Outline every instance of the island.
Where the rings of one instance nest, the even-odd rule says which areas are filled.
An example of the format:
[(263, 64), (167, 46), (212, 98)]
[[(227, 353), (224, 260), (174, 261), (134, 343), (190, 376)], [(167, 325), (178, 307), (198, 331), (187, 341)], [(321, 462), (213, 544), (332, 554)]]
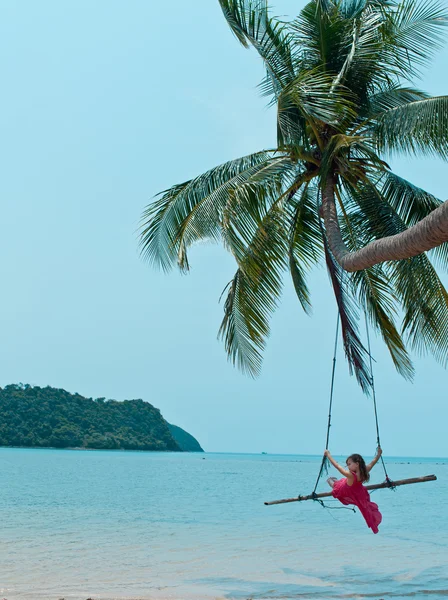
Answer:
[(163, 417), (158, 409), (148, 402), (138, 399), (118, 401), (104, 398), (86, 398), (79, 394), (48, 386), (43, 388), (20, 383), (8, 385), (0, 389), (0, 446), (100, 449), (185, 452), (204, 452), (199, 443), (193, 436), (177, 426), (168, 423)]

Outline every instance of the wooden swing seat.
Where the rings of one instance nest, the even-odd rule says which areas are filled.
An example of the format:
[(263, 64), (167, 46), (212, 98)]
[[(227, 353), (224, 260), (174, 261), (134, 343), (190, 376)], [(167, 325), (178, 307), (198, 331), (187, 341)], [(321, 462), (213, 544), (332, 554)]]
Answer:
[[(432, 475), (425, 476), (394, 481), (387, 481), (383, 483), (366, 486), (364, 487), (368, 490), (373, 490), (385, 488), (396, 487), (404, 485), (427, 482), (428, 481), (434, 481), (438, 479), (433, 473)], [(263, 503), (266, 505), (272, 505), (309, 500), (313, 500), (333, 496), (331, 491), (317, 494), (312, 494), (304, 496), (300, 496), (292, 498), (276, 500)]]

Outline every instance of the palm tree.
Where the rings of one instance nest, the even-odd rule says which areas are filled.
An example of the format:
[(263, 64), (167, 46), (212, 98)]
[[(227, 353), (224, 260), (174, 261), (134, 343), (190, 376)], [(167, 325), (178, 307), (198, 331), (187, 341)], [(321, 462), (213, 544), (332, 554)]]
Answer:
[[(309, 314), (311, 306), (305, 274), (318, 262), (325, 259), (340, 314), (346, 357), (364, 391), (370, 391), (369, 357), (360, 339), (357, 324), (360, 311), (365, 311), (371, 324), (379, 331), (400, 374), (411, 379), (414, 370), (404, 341), (419, 351), (429, 351), (445, 364), (448, 357), (448, 295), (425, 251), (432, 249), (430, 257), (446, 267), (448, 231), (448, 204), (392, 173), (383, 156), (396, 152), (448, 158), (448, 96), (431, 97), (411, 85), (441, 43), (443, 28), (448, 22), (445, 12), (435, 0), (311, 0), (294, 21), (282, 22), (270, 17), (266, 0), (218, 0), (232, 32), (245, 47), (253, 46), (264, 61), (267, 73), (259, 88), (277, 108), (277, 147), (235, 159), (162, 193), (144, 212), (141, 233), (142, 254), (165, 270), (176, 264), (183, 272), (189, 269), (187, 249), (198, 240), (221, 241), (236, 259), (237, 273), (225, 289), (227, 295), (220, 333), (231, 361), (253, 376), (259, 372), (263, 351), (269, 332), (269, 319), (281, 294), (284, 271), (289, 270), (301, 307)], [(395, 322), (399, 315), (403, 320), (399, 331)]]

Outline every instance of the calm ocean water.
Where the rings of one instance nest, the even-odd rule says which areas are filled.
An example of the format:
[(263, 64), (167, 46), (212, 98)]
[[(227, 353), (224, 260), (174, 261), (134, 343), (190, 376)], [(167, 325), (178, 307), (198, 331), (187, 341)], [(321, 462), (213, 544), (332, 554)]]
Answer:
[[(320, 462), (320, 457), (261, 455), (139, 453), (127, 452), (0, 449), (1, 493), (0, 598), (9, 600), (162, 599), (210, 600), (214, 598), (247, 599), (431, 598), (435, 600), (448, 597), (448, 459), (387, 459), (390, 477), (398, 479), (435, 473), (439, 481), (374, 492), (374, 497), (384, 515), (379, 535), (373, 535), (358, 512), (325, 509), (312, 502), (265, 507), (263, 501), (311, 492)], [(383, 479), (379, 465), (372, 472), (372, 483)]]

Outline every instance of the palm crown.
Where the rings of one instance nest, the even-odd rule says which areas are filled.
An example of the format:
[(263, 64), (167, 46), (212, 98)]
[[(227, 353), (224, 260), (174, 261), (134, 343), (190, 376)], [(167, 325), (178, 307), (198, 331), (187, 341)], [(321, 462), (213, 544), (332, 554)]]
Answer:
[[(187, 249), (198, 240), (221, 241), (236, 259), (237, 272), (226, 288), (225, 314), (220, 330), (229, 358), (252, 376), (259, 372), (271, 316), (281, 292), (285, 270), (289, 271), (299, 301), (307, 314), (311, 307), (306, 274), (317, 262), (326, 261), (340, 316), (346, 357), (364, 391), (369, 391), (370, 377), (366, 351), (359, 337), (357, 323), (362, 309), (381, 335), (399, 372), (409, 379), (414, 371), (403, 340), (418, 350), (429, 350), (444, 363), (448, 355), (448, 295), (427, 255), (406, 250), (408, 258), (383, 262), (369, 260), (366, 268), (346, 273), (342, 255), (382, 244), (410, 228), (442, 204), (437, 198), (394, 174), (383, 159), (389, 153), (430, 154), (448, 158), (448, 97), (431, 97), (411, 85), (441, 41), (442, 28), (447, 22), (444, 10), (434, 2), (375, 0), (312, 0), (295, 20), (285, 23), (271, 17), (265, 0), (219, 0), (230, 28), (244, 47), (254, 46), (264, 62), (267, 73), (259, 88), (277, 108), (277, 147), (232, 160), (162, 193), (144, 212), (141, 234), (142, 254), (165, 270), (176, 264), (184, 271), (189, 269)], [(445, 266), (448, 258), (446, 243), (431, 251), (435, 260)], [(399, 314), (403, 321), (399, 330), (396, 323)]]

